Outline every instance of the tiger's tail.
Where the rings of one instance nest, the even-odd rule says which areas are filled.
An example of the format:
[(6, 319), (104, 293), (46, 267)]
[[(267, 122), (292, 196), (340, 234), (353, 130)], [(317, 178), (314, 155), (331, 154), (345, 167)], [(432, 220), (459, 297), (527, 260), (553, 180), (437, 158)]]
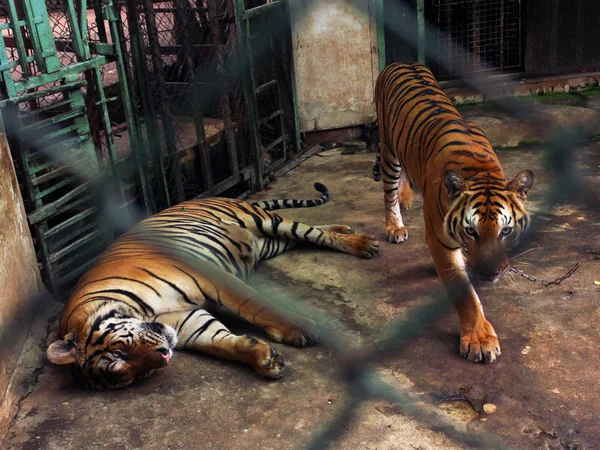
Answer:
[(374, 181), (380, 181), (382, 176), (381, 171), (381, 145), (379, 145), (376, 154), (376, 160), (373, 167), (373, 177)]
[(322, 194), (318, 199), (304, 200), (286, 199), (252, 202), (251, 205), (255, 206), (267, 211), (290, 208), (301, 208), (319, 206), (327, 202), (330, 196), (329, 192), (326, 186), (318, 182), (314, 184), (314, 188)]

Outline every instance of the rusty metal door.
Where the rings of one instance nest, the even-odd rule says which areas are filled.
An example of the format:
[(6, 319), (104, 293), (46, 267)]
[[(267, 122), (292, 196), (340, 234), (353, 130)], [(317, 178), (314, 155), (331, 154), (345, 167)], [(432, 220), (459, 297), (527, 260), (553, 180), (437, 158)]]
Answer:
[[(112, 231), (100, 221), (92, 187), (101, 175), (110, 173), (122, 180), (116, 193), (124, 214), (129, 203), (136, 200), (147, 209), (147, 199), (138, 185), (144, 182), (142, 166), (132, 178), (136, 193), (141, 192), (141, 198), (131, 199), (122, 169), (128, 165), (126, 159), (118, 159), (107, 106), (114, 98), (105, 97), (102, 70), (108, 63), (119, 64), (119, 45), (95, 46), (94, 51), (102, 50), (105, 55), (93, 54), (90, 48), (86, 1), (60, 0), (26, 0), (19, 2), (8, 0), (0, 9), (0, 91), (1, 97), (0, 110), (8, 129), (14, 160), (43, 277), (50, 289), (60, 294), (90, 266), (98, 254), (114, 237)], [(123, 99), (128, 103), (127, 84), (122, 82)]]

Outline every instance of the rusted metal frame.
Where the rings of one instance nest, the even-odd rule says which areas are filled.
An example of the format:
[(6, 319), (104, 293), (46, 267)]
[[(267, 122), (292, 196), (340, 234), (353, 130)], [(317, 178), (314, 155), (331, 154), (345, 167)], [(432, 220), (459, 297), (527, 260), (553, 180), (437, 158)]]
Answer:
[[(78, 61), (84, 61), (90, 59), (89, 47), (87, 53), (83, 41), (83, 36), (87, 38), (87, 33), (84, 35), (83, 34), (83, 30), (79, 28), (80, 26), (78, 19), (78, 15), (74, 4), (74, 0), (66, 0), (66, 7), (67, 19), (71, 33), (71, 40), (74, 51)], [(84, 15), (87, 11), (83, 8), (83, 13)], [(87, 29), (87, 20), (86, 22), (86, 31)]]
[(49, 181), (60, 176), (67, 175), (71, 172), (71, 168), (68, 166), (64, 166), (59, 168), (40, 176), (33, 179), (32, 182), (33, 185), (38, 185)]
[[(237, 152), (233, 130), (233, 125), (230, 102), (230, 98), (226, 89), (220, 88), (220, 107), (224, 122), (224, 130), (230, 173), (236, 175), (239, 171), (239, 166)], [(229, 81), (223, 70), (225, 63), (224, 55), (220, 50), (221, 41), (220, 24), (218, 18), (223, 15), (221, 8), (219, 8), (219, 0), (208, 0), (210, 21), (211, 21), (211, 35), (213, 43), (217, 47), (216, 60), (216, 64), (220, 74), (223, 78), (225, 86)]]
[[(282, 62), (283, 67), (289, 67), (289, 76), (288, 80), (291, 86), (291, 97), (294, 132), (294, 139), (295, 151), (297, 152), (301, 151), (302, 146), (299, 119), (296, 85), (294, 65), (290, 63), (292, 62), (293, 54), (287, 54), (287, 60)], [(286, 28), (286, 39), (289, 51), (292, 49), (292, 43), (291, 38), (292, 34), (289, 7), (289, 1), (284, 0), (282, 7), (283, 11), (282, 13), (285, 18), (287, 27)]]
[[(170, 207), (169, 191), (161, 153), (159, 128), (150, 88), (148, 69), (143, 49), (143, 43), (136, 0), (127, 0), (126, 7), (131, 49), (132, 63), (135, 70), (137, 85), (146, 123), (147, 139), (147, 147), (150, 152), (150, 158), (154, 175), (154, 186), (159, 189), (158, 196), (153, 201), (151, 213), (156, 213), (161, 208)], [(160, 203), (160, 207), (156, 203), (157, 198)], [(123, 36), (122, 29), (118, 33)]]
[(46, 220), (50, 216), (56, 214), (61, 211), (67, 203), (90, 188), (91, 181), (87, 181), (82, 184), (60, 198), (50, 204), (39, 207), (28, 215), (28, 218), (31, 225), (34, 225)]
[(107, 33), (104, 22), (105, 18), (102, 4), (102, 0), (92, 0), (93, 7), (95, 14), (96, 22), (98, 33), (99, 40), (103, 43), (108, 43)]
[[(89, 137), (91, 133), (87, 116), (81, 115), (73, 118), (81, 142), (76, 155), (66, 153), (73, 148), (67, 141), (45, 148), (45, 152), (52, 154), (51, 158), (62, 161), (61, 153), (68, 155), (67, 163), (70, 160), (77, 161), (80, 172), (84, 173), (85, 178), (89, 180), (95, 179), (99, 173), (99, 168), (95, 149)], [(41, 211), (46, 213), (45, 217), (37, 226), (41, 234), (40, 245), (44, 253), (46, 272), (54, 291), (59, 289), (57, 277), (60, 271), (56, 266), (57, 254), (63, 254), (66, 248), (72, 248), (83, 245), (89, 240), (89, 236), (78, 239), (65, 248), (60, 248), (65, 244), (67, 239), (71, 239), (74, 236), (72, 232), (69, 237), (53, 242), (43, 237), (48, 231), (47, 219), (54, 215), (51, 209), (42, 208), (35, 211), (39, 213)], [(84, 108), (85, 100), (80, 89), (66, 91), (66, 97), (72, 101), (72, 107), (76, 109)], [(41, 198), (61, 188), (79, 180), (79, 176), (74, 176), (59, 182), (45, 191), (37, 192), (36, 196)], [(64, 78), (67, 83), (76, 81), (79, 75), (70, 73)], [(45, 206), (57, 206), (61, 199), (64, 202), (68, 194), (60, 199)], [(55, 147), (67, 150), (60, 153), (54, 153), (49, 150)], [(78, 212), (73, 218), (78, 222), (84, 219)], [(76, 187), (71, 193), (79, 188), (87, 189), (85, 181), (80, 186)], [(95, 239), (101, 234), (97, 232), (90, 235)], [(109, 236), (104, 234), (103, 242), (108, 242)]]
[[(52, 154), (55, 158), (60, 160), (63, 157), (72, 159), (72, 149), (77, 146), (86, 142), (90, 137), (89, 130), (87, 134), (80, 134), (73, 138), (48, 146), (43, 149), (29, 155), (30, 160), (40, 157), (40, 158), (47, 159), (47, 154)], [(39, 171), (38, 167), (30, 167), (29, 171), (33, 174), (33, 170)]]
[(204, 192), (195, 198), (203, 198), (215, 196), (219, 195), (228, 189), (252, 178), (255, 171), (254, 166), (249, 166), (242, 169), (236, 174), (232, 175), (213, 186), (210, 190)]
[[(6, 94), (9, 98), (13, 98), (17, 95), (14, 86), (14, 82), (12, 78), (11, 68), (16, 66), (18, 64), (15, 62), (10, 62), (8, 58), (5, 45), (4, 40), (0, 38), (0, 88), (3, 88)], [(0, 26), (0, 34), (3, 28)], [(0, 102), (1, 107), (3, 102)], [(5, 29), (9, 27), (4, 28)]]
[(23, 81), (17, 82), (14, 85), (17, 92), (22, 92), (49, 83), (65, 78), (69, 74), (77, 74), (86, 70), (88, 70), (94, 67), (103, 65), (107, 63), (106, 57), (102, 56), (98, 56), (87, 61), (76, 63), (63, 68), (59, 71), (51, 73), (47, 73), (29, 78)]
[(277, 117), (282, 115), (284, 110), (280, 109), (276, 111), (268, 116), (264, 118), (259, 120), (259, 125), (261, 125), (261, 126), (267, 123)]
[[(22, 3), (25, 18), (28, 24), (28, 30), (34, 52), (34, 56), (39, 69), (51, 73), (61, 70), (61, 65), (56, 55), (56, 49), (54, 43), (54, 37), (49, 24), (49, 15), (45, 4), (45, 0), (24, 0)], [(15, 0), (7, 0), (12, 3)]]
[(172, 166), (173, 176), (175, 184), (175, 190), (174, 195), (177, 204), (185, 199), (182, 175), (181, 166), (177, 153), (177, 148), (175, 132), (170, 106), (167, 102), (168, 94), (164, 72), (164, 67), (160, 50), (160, 46), (155, 14), (153, 10), (153, 0), (144, 0), (144, 11), (146, 23), (152, 63), (157, 83), (158, 99), (158, 112), (161, 117), (169, 161)]
[[(49, 229), (45, 232), (44, 237), (51, 237), (55, 235), (81, 220), (81, 218), (87, 218), (91, 213), (87, 212), (91, 209), (98, 209), (94, 206), (86, 209), (76, 216), (72, 217)], [(65, 208), (73, 209), (78, 207), (81, 205), (89, 204), (92, 200), (92, 195), (88, 195), (80, 198), (67, 204)], [(60, 208), (57, 212), (61, 212)]]
[(266, 146), (264, 147), (263, 152), (266, 154), (276, 146), (281, 143), (284, 142), (285, 138), (285, 135), (281, 135), (273, 141)]
[(97, 212), (98, 212), (98, 207), (93, 206), (83, 211), (77, 216), (75, 216), (62, 222), (58, 225), (48, 229), (44, 234), (44, 238), (50, 238), (71, 226), (75, 224), (80, 220), (88, 217)]
[(257, 190), (262, 190), (264, 186), (263, 179), (263, 169), (264, 163), (262, 151), (262, 146), (259, 135), (257, 110), (255, 88), (251, 50), (249, 24), (245, 14), (244, 0), (232, 0), (234, 8), (234, 17), (238, 47), (238, 57), (241, 66), (242, 82), (244, 93), (247, 118), (247, 126), (250, 133), (250, 140), (253, 151), (254, 167), (254, 175), (252, 185), (252, 189)]
[(18, 16), (16, 5), (14, 0), (7, 0), (9, 18), (15, 40), (17, 52), (24, 76), (31, 76), (31, 71), (29, 65), (29, 60), (25, 43), (25, 41), (22, 29), (28, 23), (24, 20), (20, 20)]
[[(80, 271), (81, 257), (80, 252), (76, 252), (72, 254), (69, 253), (61, 255), (61, 261), (55, 261), (55, 269), (58, 274), (68, 268), (69, 269), (69, 273), (74, 270)], [(100, 252), (94, 250), (98, 249), (99, 250), (106, 247), (102, 240), (97, 239), (87, 242), (87, 247), (83, 249), (89, 254), (90, 249), (96, 253)], [(58, 278), (57, 284), (60, 286), (64, 283), (63, 280), (67, 275), (66, 273), (62, 278)], [(108, 232), (107, 228), (98, 230), (101, 232)], [(78, 265), (74, 268), (73, 266), (74, 262)], [(89, 227), (86, 227), (85, 231), (89, 231)], [(78, 250), (78, 248), (74, 248), (73, 250)]]
[[(20, 102), (28, 101), (34, 99), (57, 93), (66, 91), (70, 89), (78, 89), (87, 85), (87, 82), (84, 80), (79, 80), (72, 83), (67, 83), (51, 87), (42, 91), (36, 91), (29, 93), (23, 94), (15, 98), (8, 99), (8, 101), (22, 103)], [(41, 108), (35, 111), (36, 112), (43, 109)], [(55, 107), (56, 103), (51, 106)]]
[(249, 19), (259, 15), (267, 14), (280, 7), (282, 3), (282, 1), (277, 0), (270, 3), (263, 5), (247, 10), (246, 9), (245, 15), (246, 19)]
[[(53, 264), (63, 257), (73, 252), (81, 247), (98, 238), (102, 238), (107, 230), (103, 228), (95, 228), (96, 224), (92, 223), (87, 225), (77, 234), (71, 235), (76, 236), (85, 235), (79, 238), (70, 244), (63, 247), (59, 250), (50, 254), (49, 262)], [(60, 247), (70, 240), (71, 236), (68, 237), (56, 242), (56, 246)], [(92, 231), (88, 234), (84, 235), (87, 231)]]
[(188, 29), (189, 14), (192, 8), (189, 7), (188, 0), (178, 0), (177, 7), (181, 10), (184, 21), (182, 28), (184, 58), (188, 67), (188, 71), (192, 89), (192, 105), (196, 134), (197, 143), (194, 147), (195, 156), (200, 166), (200, 170), (204, 189), (208, 191), (214, 184), (213, 180), (208, 147), (206, 137), (204, 122), (204, 117), (201, 103), (201, 93), (196, 76), (196, 71)]
[[(103, 165), (101, 131), (103, 131), (108, 154), (111, 173), (116, 176), (117, 170), (114, 163), (116, 156), (116, 151), (111, 131), (110, 119), (108, 112), (100, 68), (97, 66), (83, 73), (88, 85), (86, 92), (86, 105), (94, 146), (97, 150), (98, 163)], [(82, 62), (91, 59), (90, 49), (87, 43), (87, 0), (78, 0), (77, 9), (73, 0), (66, 0), (66, 6), (67, 18), (71, 32), (71, 40), (78, 61)]]
[(58, 137), (68, 134), (72, 132), (77, 131), (77, 125), (74, 124), (69, 126), (63, 126), (55, 130), (45, 134), (40, 138), (35, 140), (36, 145), (42, 146), (46, 142), (50, 141)]
[[(64, 179), (57, 183), (52, 184), (51, 186), (43, 190), (37, 190), (36, 197), (42, 200), (48, 195), (64, 187), (77, 181), (77, 176), (71, 176)], [(38, 186), (36, 184), (36, 189)]]
[[(283, 81), (280, 76), (278, 68), (276, 64), (277, 55), (275, 51), (272, 34), (270, 31), (270, 27), (266, 26), (268, 34), (269, 46), (271, 54), (271, 65), (274, 77), (275, 77), (277, 93), (278, 105), (279, 110), (283, 110), (283, 98), (282, 85)], [(284, 116), (282, 113), (279, 117), (280, 133), (282, 140), (282, 160), (287, 158), (287, 138), (285, 127)], [(278, 9), (273, 14), (279, 13), (282, 11)]]
[[(28, 132), (40, 129), (51, 125), (55, 125), (64, 121), (77, 118), (85, 115), (85, 105), (81, 105), (72, 109), (72, 110), (65, 113), (48, 118), (26, 126), (22, 127), (23, 130), (27, 130)], [(69, 103), (73, 103), (73, 99), (71, 98)]]
[(91, 70), (84, 72), (84, 77), (87, 83), (87, 88), (85, 92), (85, 96), (87, 115), (90, 125), (92, 140), (97, 151), (98, 161), (100, 165), (104, 164), (101, 152), (102, 146), (101, 131), (103, 127), (101, 113), (99, 110), (97, 103), (98, 100), (97, 85), (94, 80), (94, 76)]
[[(28, 213), (28, 220), (33, 229), (33, 235), (38, 243), (39, 253), (40, 258), (47, 275), (50, 286), (54, 288), (56, 282), (49, 258), (50, 250), (43, 236), (48, 227), (47, 223), (44, 220), (39, 223), (35, 223), (30, 220), (30, 216)], [(25, 193), (29, 202), (35, 210), (43, 207), (42, 198), (37, 195), (38, 191), (37, 186), (34, 186), (32, 178), (29, 173), (29, 159), (27, 153), (29, 148), (21, 148), (20, 151), (15, 152), (18, 160), (25, 173), (23, 182), (26, 188)], [(18, 111), (17, 102), (8, 104), (4, 111), (16, 117), (18, 116)], [(19, 132), (23, 132), (22, 128)]]
[[(83, 141), (80, 154), (85, 154), (89, 159), (88, 163), (84, 166), (86, 170), (88, 177), (91, 178), (99, 173), (99, 169), (95, 149), (91, 141)], [(65, 92), (67, 97), (72, 100), (72, 109), (77, 110), (85, 108), (85, 100), (81, 91), (78, 89)], [(73, 117), (73, 120), (78, 128), (78, 133), (81, 137), (91, 133), (87, 116), (84, 114)], [(78, 74), (68, 74), (65, 78), (65, 82), (75, 82), (78, 78)]]
[[(47, 230), (47, 225), (45, 222), (35, 223), (30, 220), (30, 213), (28, 217), (29, 222), (32, 227), (32, 233), (34, 240), (38, 242), (39, 257), (47, 275), (49, 283), (53, 289), (56, 281), (49, 260), (49, 251), (46, 240), (44, 238), (44, 231)], [(21, 193), (28, 201), (36, 211), (40, 207), (42, 203), (40, 198), (35, 195), (37, 189), (33, 184), (32, 179), (27, 173), (29, 167), (29, 163), (27, 155), (28, 148), (22, 148), (14, 154), (14, 155), (25, 172), (25, 176), (22, 181), (25, 186), (24, 192)], [(15, 103), (6, 103), (2, 113), (11, 115), (18, 118), (18, 109), (16, 101)], [(3, 123), (0, 123), (0, 127), (3, 128)]]
[(82, 38), (83, 47), (85, 54), (86, 59), (89, 59), (91, 56), (88, 38), (88, 32), (87, 11), (88, 7), (87, 0), (80, 0), (78, 4), (79, 26), (79, 30), (81, 34)]
[(78, 278), (92, 266), (96, 261), (97, 257), (96, 257), (84, 263), (71, 271), (63, 277), (58, 279), (56, 283), (58, 287), (64, 286), (74, 280)]
[[(102, 75), (99, 68), (97, 67), (92, 70), (91, 77), (95, 85), (95, 91), (97, 95), (97, 100), (94, 107), (98, 107), (97, 111), (100, 115), (100, 121), (102, 130), (104, 133), (104, 138), (107, 148), (111, 172), (113, 176), (118, 177), (118, 170), (116, 164), (117, 156), (116, 151), (110, 118), (107, 106), (108, 99), (105, 97), (102, 79)], [(120, 200), (124, 201), (124, 197)], [(127, 101), (124, 98), (124, 103)]]
[[(238, 42), (237, 29), (235, 25), (235, 6), (233, 0), (223, 0), (222, 3), (224, 9), (223, 22), (225, 26), (225, 43), (222, 50), (227, 57), (227, 66), (237, 74), (240, 74), (240, 60), (236, 57), (238, 49)], [(250, 150), (248, 140), (243, 138), (238, 145), (237, 152), (238, 158), (240, 162), (240, 167), (245, 167), (249, 164), (251, 164), (249, 154)], [(244, 123), (246, 117), (245, 106), (232, 111), (232, 120), (236, 123)], [(244, 99), (243, 88), (241, 94), (235, 91), (230, 94), (235, 104), (238, 100), (238, 96), (242, 95), (242, 104)], [(230, 89), (239, 86), (240, 80), (238, 75), (235, 79), (231, 79)], [(247, 133), (243, 126), (240, 131)], [(246, 186), (250, 188), (252, 184)]]
[(132, 107), (134, 100), (132, 93), (132, 77), (125, 60), (127, 53), (125, 36), (119, 12), (111, 0), (107, 0), (106, 5), (106, 16), (109, 22), (109, 28), (114, 46), (114, 53), (116, 62), (123, 107), (128, 128), (130, 146), (137, 168), (138, 188), (145, 215), (148, 216), (154, 212), (154, 207), (153, 202), (149, 194), (147, 167), (141, 130), (139, 117), (136, 109)]
[(277, 83), (277, 80), (271, 80), (255, 88), (256, 95), (258, 95), (260, 94), (269, 88), (273, 86)]
[(292, 159), (288, 161), (284, 164), (279, 166), (272, 165), (272, 175), (279, 178), (302, 163), (312, 156), (323, 150), (320, 144), (316, 144), (304, 151), (295, 155)]
[(57, 280), (56, 273), (53, 269), (50, 259), (51, 250), (49, 249), (47, 240), (43, 238), (45, 232), (48, 228), (47, 222), (44, 221), (32, 226), (37, 240), (40, 253), (40, 258), (49, 284), (52, 290), (56, 290), (58, 285)]

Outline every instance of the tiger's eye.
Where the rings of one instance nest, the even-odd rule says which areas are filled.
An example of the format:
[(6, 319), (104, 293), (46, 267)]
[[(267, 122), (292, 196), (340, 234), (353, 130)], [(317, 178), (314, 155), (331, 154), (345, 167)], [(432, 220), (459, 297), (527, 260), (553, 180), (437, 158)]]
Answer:
[(464, 230), (467, 235), (471, 236), (475, 236), (476, 234), (476, 232), (474, 228), (472, 227), (465, 227)]
[(114, 350), (111, 352), (113, 357), (117, 358), (121, 358), (123, 356), (123, 352), (122, 351), (117, 349), (118, 350)]
[(501, 233), (503, 236), (507, 236), (513, 233), (513, 228), (511, 227), (503, 227), (501, 231)]

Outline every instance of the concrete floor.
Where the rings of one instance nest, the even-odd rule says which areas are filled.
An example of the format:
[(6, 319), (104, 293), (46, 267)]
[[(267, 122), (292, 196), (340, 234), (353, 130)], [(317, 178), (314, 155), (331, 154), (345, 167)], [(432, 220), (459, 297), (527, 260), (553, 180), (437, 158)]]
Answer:
[[(526, 247), (533, 250), (516, 259), (514, 265), (542, 278), (557, 278), (576, 262), (582, 263), (579, 271), (562, 285), (545, 289), (524, 279), (506, 280), (479, 290), (488, 318), (494, 325), (502, 343), (502, 357), (492, 365), (474, 365), (458, 356), (459, 323), (453, 311), (443, 315), (379, 370), (383, 378), (398, 389), (411, 388), (417, 397), (451, 419), (460, 429), (475, 430), (518, 448), (599, 448), (600, 348), (598, 341), (600, 310), (600, 261), (599, 212), (567, 204), (544, 216), (546, 224), (539, 236)], [(85, 392), (73, 387), (67, 370), (44, 365), (33, 392), (21, 402), (20, 411), (4, 443), (6, 449), (252, 449), (293, 449), (309, 441), (311, 434), (335, 414), (347, 391), (337, 377), (336, 356), (324, 346), (298, 349), (276, 344), (286, 359), (286, 376), (272, 383), (261, 379), (247, 367), (196, 354), (176, 353), (171, 365), (137, 386), (114, 392)], [(381, 239), (380, 255), (366, 262), (343, 254), (306, 247), (292, 251), (261, 265), (258, 276), (269, 281), (266, 292), (283, 292), (324, 311), (347, 328), (359, 344), (375, 340), (384, 327), (427, 300), (427, 293), (439, 283), (425, 245), (420, 197), (404, 216), (411, 237), (400, 246), (385, 243), (381, 186), (370, 179), (374, 154), (335, 155), (313, 157), (257, 195), (258, 199), (287, 197), (311, 198), (313, 181), (325, 182), (333, 195), (329, 203), (318, 208), (284, 211), (285, 216), (313, 224), (348, 223)], [(347, 449), (462, 448), (427, 424), (419, 422), (380, 401), (369, 401), (358, 411), (358, 420), (345, 425), (347, 434), (333, 447)], [(538, 148), (498, 152), (508, 177), (527, 167), (535, 171), (536, 181), (529, 198), (533, 210), (554, 178), (543, 168), (542, 153)], [(583, 179), (600, 189), (600, 144), (594, 142), (581, 150), (580, 172)], [(229, 319), (233, 329), (262, 333), (253, 328)], [(492, 414), (480, 413), (483, 403), (494, 403), (498, 410)], [(454, 396), (465, 400), (439, 404), (439, 400)]]

